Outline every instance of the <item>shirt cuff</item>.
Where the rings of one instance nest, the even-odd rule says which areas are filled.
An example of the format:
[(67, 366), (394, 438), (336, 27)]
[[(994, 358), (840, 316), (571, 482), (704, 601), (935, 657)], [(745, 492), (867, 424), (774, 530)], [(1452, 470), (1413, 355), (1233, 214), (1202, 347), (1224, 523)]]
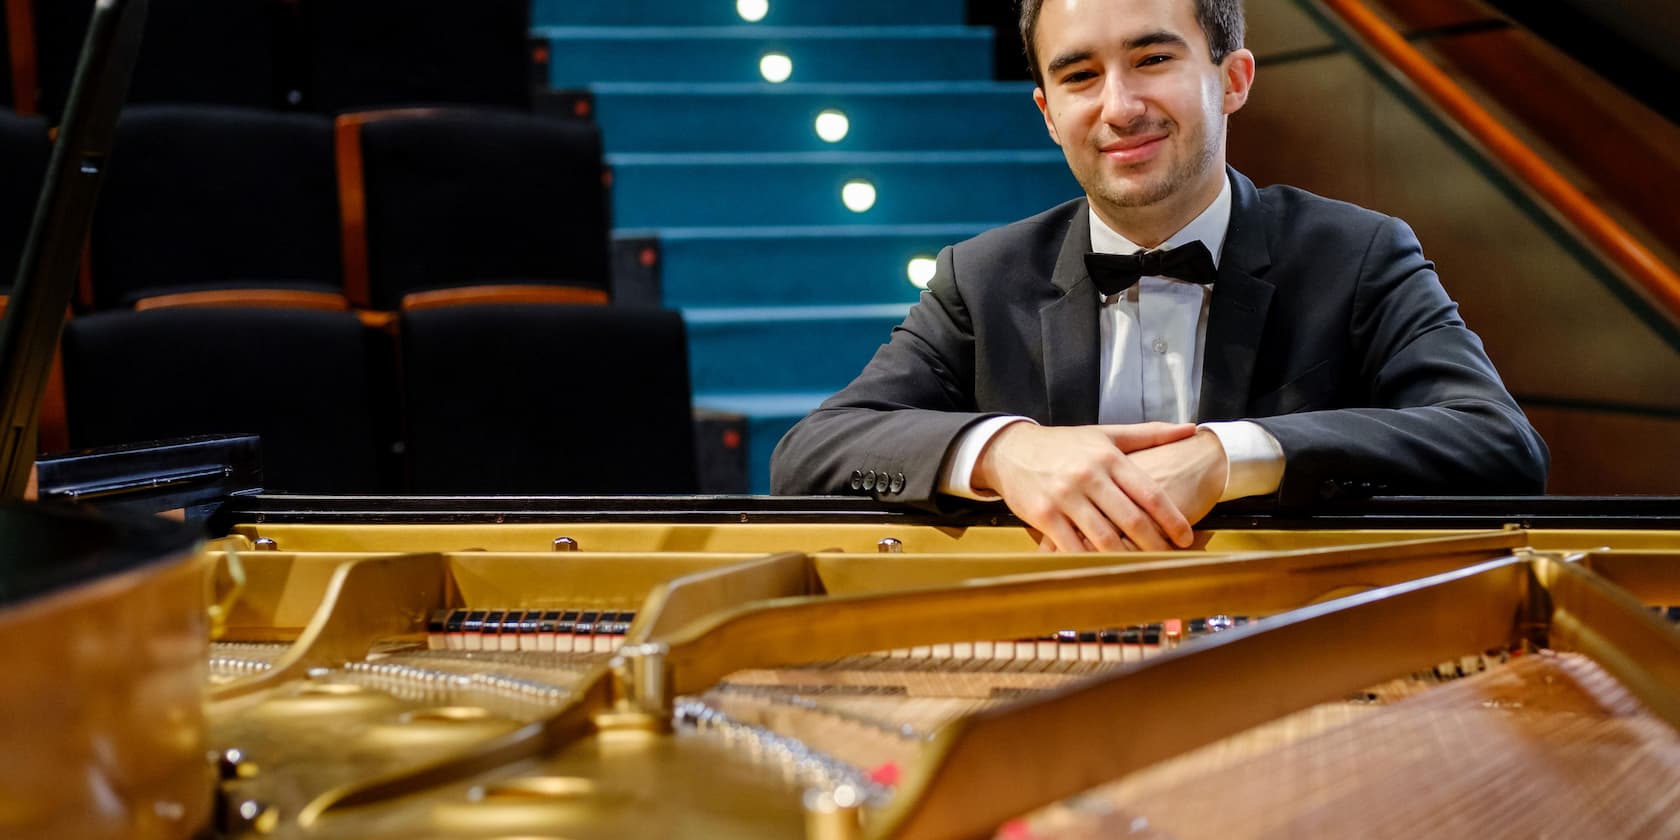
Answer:
[(1280, 486), (1285, 467), (1285, 456), (1280, 443), (1260, 425), (1247, 421), (1202, 423), (1198, 427), (1212, 432), (1219, 438), (1227, 456), (1229, 468), (1225, 489), (1219, 502), (1272, 493)]
[(995, 501), (1002, 498), (994, 492), (976, 490), (972, 485), (973, 471), (984, 448), (1002, 429), (1017, 422), (1034, 422), (1030, 418), (1015, 416), (989, 418), (966, 429), (953, 444), (940, 478), (939, 491), (944, 494), (977, 501)]

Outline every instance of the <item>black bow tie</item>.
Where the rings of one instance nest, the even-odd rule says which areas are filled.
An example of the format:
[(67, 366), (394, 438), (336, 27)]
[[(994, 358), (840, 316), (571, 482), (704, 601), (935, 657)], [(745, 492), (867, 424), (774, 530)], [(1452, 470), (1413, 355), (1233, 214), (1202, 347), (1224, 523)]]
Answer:
[(1206, 285), (1215, 281), (1216, 269), (1210, 252), (1201, 241), (1197, 240), (1175, 248), (1163, 251), (1141, 251), (1131, 255), (1088, 253), (1083, 256), (1089, 273), (1100, 292), (1105, 298), (1119, 293), (1133, 286), (1142, 276), (1161, 276)]

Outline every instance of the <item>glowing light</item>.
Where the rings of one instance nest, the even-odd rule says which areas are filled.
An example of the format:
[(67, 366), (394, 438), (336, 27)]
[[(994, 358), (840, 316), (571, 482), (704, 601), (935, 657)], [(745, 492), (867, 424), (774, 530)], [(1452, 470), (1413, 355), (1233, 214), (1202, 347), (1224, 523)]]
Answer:
[(835, 143), (845, 138), (849, 132), (849, 119), (845, 113), (836, 109), (828, 109), (819, 113), (815, 120), (815, 130), (819, 137), (828, 143)]
[(759, 63), (760, 73), (767, 82), (778, 83), (784, 82), (791, 77), (793, 66), (791, 58), (785, 54), (776, 52), (764, 54)]
[(858, 179), (847, 182), (842, 188), (842, 200), (846, 207), (856, 213), (862, 213), (868, 211), (876, 204), (877, 192), (873, 184), (865, 180)]
[(736, 8), (739, 15), (745, 22), (754, 23), (761, 21), (767, 14), (769, 10), (768, 0), (737, 0)]
[(924, 256), (917, 256), (910, 260), (907, 267), (907, 272), (910, 282), (919, 289), (926, 289), (929, 283), (935, 274), (937, 265), (935, 258)]
[(854, 786), (847, 784), (842, 784), (835, 789), (832, 794), (835, 805), (841, 808), (853, 808), (861, 804), (862, 800), (861, 792)]

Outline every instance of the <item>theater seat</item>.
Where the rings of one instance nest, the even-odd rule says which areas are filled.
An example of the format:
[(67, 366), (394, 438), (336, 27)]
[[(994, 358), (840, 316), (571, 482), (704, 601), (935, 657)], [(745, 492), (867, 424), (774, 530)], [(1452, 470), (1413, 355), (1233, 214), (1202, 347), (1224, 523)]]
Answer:
[(330, 119), (318, 116), (210, 106), (143, 106), (126, 109), (122, 117), (94, 225), (92, 241), (93, 305), (100, 309), (132, 306), (143, 299), (209, 290), (237, 291), (218, 302), (235, 305), (242, 296), (260, 300), (266, 290), (323, 295), (330, 304), (313, 308), (344, 308), (340, 275), (340, 234)]
[(529, 110), (533, 80), (529, 54), (530, 0), (320, 0), (304, 3), (305, 50), (310, 59), (306, 105), (321, 113), (422, 104), (472, 104)]
[[(290, 67), (298, 48), (289, 36), (296, 4), (281, 0), (148, 0), (147, 19), (127, 101), (131, 103), (192, 103), (281, 108), (288, 103)], [(31, 0), (40, 81), (39, 111), (56, 119), (61, 116), (94, 3), (90, 0)]]
[(289, 92), (284, 75), (295, 46), (288, 40), (296, 4), (273, 0), (149, 0), (143, 46), (127, 97), (130, 103), (188, 103), (267, 108), (284, 107)]
[(377, 389), (389, 387), (388, 378), (374, 373), (382, 356), (355, 315), (343, 312), (186, 308), (136, 312), (109, 312), (73, 319), (65, 329), (63, 345), (70, 442), (74, 447), (92, 447), (209, 433), (258, 433), (263, 439), (264, 488), (311, 492), (363, 492), (381, 490), (380, 455), (389, 448), (377, 408), (391, 400)]
[[(448, 109), (351, 114), (338, 118), (339, 174), (346, 227), (346, 290), (355, 305), (398, 310), (409, 295), (472, 286), (487, 294), (496, 288), (553, 287), (569, 289), (569, 298), (548, 297), (548, 301), (606, 302), (609, 283), (609, 214), (599, 131), (590, 123), (489, 110)], [(512, 297), (509, 302), (542, 299)]]
[(696, 491), (692, 419), (684, 326), (677, 312), (588, 306), (447, 306), (404, 313), (401, 323), (409, 488), (421, 492), (630, 493), (673, 493)]
[(41, 189), (51, 150), (45, 121), (37, 117), (23, 117), (0, 110), (0, 250), (0, 295), (5, 294), (14, 281)]

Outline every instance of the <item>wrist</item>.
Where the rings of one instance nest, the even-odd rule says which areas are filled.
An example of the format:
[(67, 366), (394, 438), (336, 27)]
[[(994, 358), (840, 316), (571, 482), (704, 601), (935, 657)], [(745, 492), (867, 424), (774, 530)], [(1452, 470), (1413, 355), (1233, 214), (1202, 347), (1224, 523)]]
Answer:
[(1212, 431), (1204, 428), (1197, 430), (1193, 437), (1203, 454), (1206, 466), (1205, 472), (1209, 477), (1209, 481), (1220, 494), (1228, 484), (1230, 471), (1230, 462), (1222, 439)]
[(1036, 424), (1023, 419), (1005, 426), (994, 434), (982, 449), (976, 460), (971, 477), (971, 485), (975, 491), (1001, 494), (1000, 480), (997, 474), (997, 468), (1008, 445), (1008, 441), (1019, 434), (1023, 428), (1035, 427)]

